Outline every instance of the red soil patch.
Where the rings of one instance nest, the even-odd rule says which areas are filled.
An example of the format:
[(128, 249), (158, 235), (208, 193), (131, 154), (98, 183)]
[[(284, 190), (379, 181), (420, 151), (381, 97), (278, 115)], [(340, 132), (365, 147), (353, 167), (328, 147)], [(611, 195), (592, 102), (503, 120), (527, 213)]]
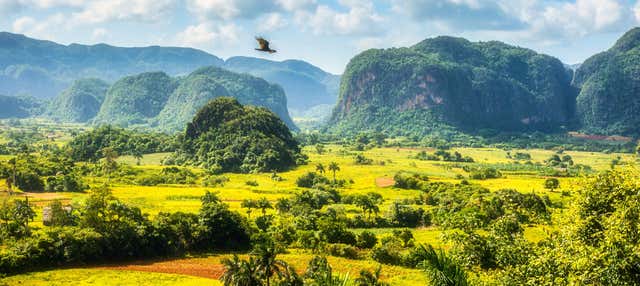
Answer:
[(389, 178), (381, 177), (375, 179), (376, 186), (381, 187), (389, 187), (394, 185), (395, 183), (394, 179), (393, 178)]
[(98, 269), (117, 270), (123, 270), (149, 272), (174, 274), (178, 274), (213, 279), (219, 279), (224, 273), (224, 266), (221, 264), (216, 264), (208, 263), (204, 260), (194, 259), (177, 259), (173, 260), (152, 262), (136, 262), (114, 266), (108, 266), (98, 267)]
[(592, 135), (575, 132), (569, 132), (568, 134), (574, 138), (578, 138), (590, 140), (601, 140), (605, 141), (624, 142), (629, 142), (633, 140), (634, 139), (630, 137), (618, 136), (610, 136), (596, 135)]

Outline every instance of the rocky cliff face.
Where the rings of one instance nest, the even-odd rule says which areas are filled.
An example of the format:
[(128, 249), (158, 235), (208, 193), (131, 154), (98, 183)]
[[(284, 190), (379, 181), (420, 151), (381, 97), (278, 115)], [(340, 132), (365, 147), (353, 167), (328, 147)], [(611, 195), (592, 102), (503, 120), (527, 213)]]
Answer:
[(370, 50), (362, 53), (351, 60), (342, 78), (339, 101), (332, 116), (330, 127), (338, 131), (361, 130), (383, 130), (395, 134), (426, 134), (443, 125), (458, 129), (472, 131), (485, 128), (507, 131), (517, 131), (532, 130), (549, 131), (571, 123), (574, 112), (575, 90), (570, 86), (571, 75), (557, 59), (525, 49), (511, 46), (498, 42), (474, 43), (459, 38), (440, 37), (426, 40), (410, 48), (379, 50)]

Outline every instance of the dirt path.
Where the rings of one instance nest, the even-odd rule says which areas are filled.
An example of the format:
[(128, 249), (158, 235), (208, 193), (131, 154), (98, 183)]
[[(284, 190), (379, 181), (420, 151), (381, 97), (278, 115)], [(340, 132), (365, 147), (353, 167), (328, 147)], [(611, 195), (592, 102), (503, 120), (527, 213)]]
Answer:
[(152, 262), (135, 262), (114, 266), (107, 266), (97, 267), (97, 269), (116, 270), (125, 270), (149, 272), (177, 274), (193, 276), (214, 279), (218, 279), (224, 274), (224, 268), (222, 264), (213, 264), (204, 260), (194, 259), (177, 259), (173, 260)]

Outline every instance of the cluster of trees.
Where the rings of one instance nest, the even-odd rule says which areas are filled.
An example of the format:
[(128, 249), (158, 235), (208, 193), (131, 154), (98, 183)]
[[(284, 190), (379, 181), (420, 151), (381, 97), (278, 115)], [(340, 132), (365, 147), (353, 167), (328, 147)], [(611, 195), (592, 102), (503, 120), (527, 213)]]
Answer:
[(68, 155), (75, 161), (88, 161), (95, 162), (104, 157), (103, 149), (110, 148), (119, 155), (129, 155), (140, 158), (145, 154), (160, 152), (167, 152), (175, 150), (177, 145), (174, 137), (165, 134), (155, 133), (141, 133), (107, 125), (98, 127), (88, 132), (80, 134), (72, 139), (67, 145), (69, 150)]
[(0, 211), (4, 249), (0, 253), (0, 272), (5, 273), (14, 273), (38, 267), (76, 263), (83, 263), (173, 255), (177, 255), (188, 251), (237, 250), (250, 248), (250, 226), (240, 214), (229, 210), (227, 205), (221, 202), (216, 195), (208, 192), (202, 198), (202, 206), (198, 214), (182, 213), (160, 213), (152, 220), (138, 208), (127, 205), (113, 197), (108, 189), (100, 188), (92, 191), (86, 201), (81, 205), (74, 206), (71, 212), (65, 210), (58, 205), (51, 205), (51, 225), (38, 231), (29, 231), (27, 222), (35, 216), (29, 204), (16, 199), (13, 206), (5, 204)]
[(306, 163), (306, 156), (302, 154), (298, 143), (293, 137), (287, 126), (274, 114), (267, 109), (250, 106), (243, 106), (235, 98), (221, 97), (210, 102), (198, 111), (192, 122), (188, 124), (185, 132), (179, 139), (180, 148), (170, 157), (165, 160), (165, 164), (193, 165), (204, 167), (213, 173), (228, 172), (269, 172), (285, 170), (297, 165)]
[(468, 156), (462, 156), (459, 152), (455, 151), (451, 153), (442, 149), (438, 149), (434, 154), (429, 154), (425, 151), (422, 151), (415, 155), (414, 159), (423, 160), (437, 161), (458, 162), (474, 162), (474, 159)]
[(81, 192), (89, 188), (82, 179), (80, 168), (76, 166), (74, 162), (67, 157), (65, 153), (60, 150), (53, 149), (37, 156), (26, 153), (21, 153), (7, 161), (0, 161), (0, 179), (5, 179), (10, 192), (14, 186), (23, 191), (34, 192)]

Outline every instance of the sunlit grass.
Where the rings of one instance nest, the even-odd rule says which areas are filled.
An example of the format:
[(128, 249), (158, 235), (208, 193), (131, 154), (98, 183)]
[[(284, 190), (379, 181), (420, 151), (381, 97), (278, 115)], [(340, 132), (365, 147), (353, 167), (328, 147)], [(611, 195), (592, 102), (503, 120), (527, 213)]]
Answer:
[(89, 269), (67, 269), (63, 270), (53, 270), (23, 274), (0, 279), (0, 285), (8, 285), (59, 286), (73, 285), (77, 286), (92, 285), (119, 285), (136, 286), (177, 285), (197, 286), (202, 285), (223, 285), (217, 280), (183, 275), (147, 272), (112, 270)]

